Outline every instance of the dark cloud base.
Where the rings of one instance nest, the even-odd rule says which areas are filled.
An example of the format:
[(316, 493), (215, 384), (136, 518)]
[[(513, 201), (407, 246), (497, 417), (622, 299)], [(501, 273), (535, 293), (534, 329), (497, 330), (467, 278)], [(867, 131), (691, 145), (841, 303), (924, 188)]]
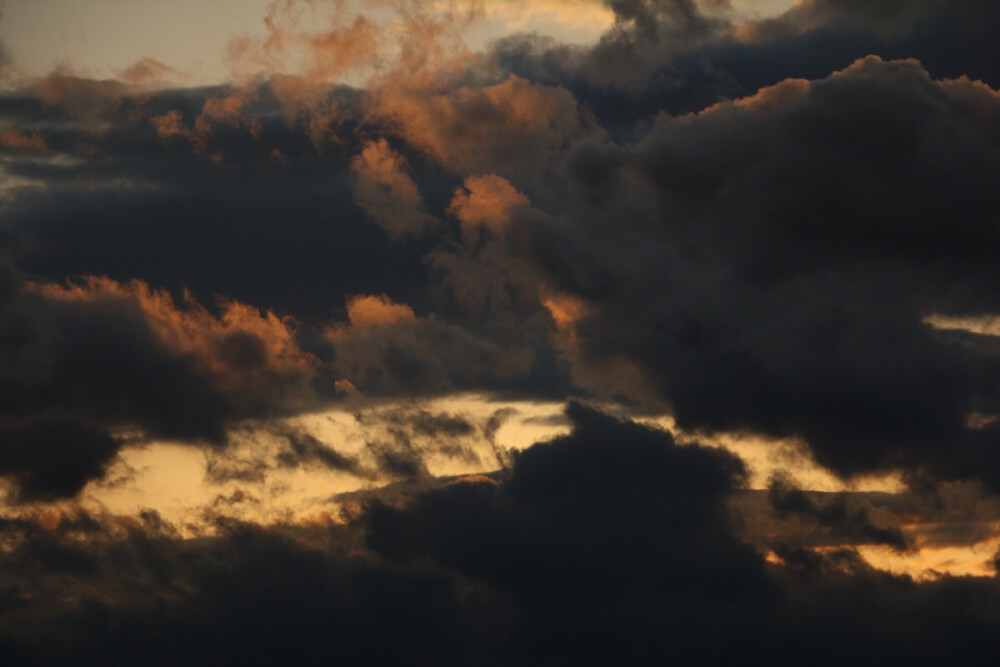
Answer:
[(675, 445), (669, 435), (571, 404), (572, 434), (521, 451), (509, 471), (489, 478), (460, 479), (388, 506), (374, 496), (353, 523), (320, 528), (222, 523), (219, 537), (179, 540), (155, 512), (117, 526), (82, 514), (43, 527), (31, 520), (5, 520), (0, 627), (4, 664), (267, 664), (330, 660), (384, 664), (651, 664), (655, 663), (720, 664), (747, 661), (781, 664), (877, 664), (887, 660), (926, 662), (985, 659), (993, 653), (1000, 616), (1000, 591), (995, 580), (950, 578), (922, 584), (869, 569), (850, 548), (822, 554), (793, 547), (776, 547), (786, 565), (774, 566), (736, 538), (726, 503), (744, 479), (741, 462), (721, 450)]
[[(127, 664), (327, 662), (390, 664), (955, 663), (993, 657), (1000, 614), (997, 578), (948, 577), (919, 582), (866, 566), (855, 547), (875, 545), (904, 554), (918, 547), (891, 517), (945, 518), (944, 488), (961, 488), (974, 498), (1000, 490), (1000, 354), (995, 319), (1000, 298), (995, 186), (1000, 182), (1000, 4), (987, 0), (809, 0), (774, 18), (735, 25), (721, 4), (684, 0), (613, 0), (616, 22), (595, 46), (571, 47), (532, 35), (506, 37), (460, 71), (392, 73), (365, 91), (289, 75), (263, 76), (243, 86), (151, 91), (59, 72), (0, 98), (0, 468), (24, 517), (0, 519), (0, 660), (5, 664)], [(818, 462), (841, 477), (900, 470), (910, 490), (889, 500), (857, 496), (821, 497), (779, 475), (766, 493), (748, 493), (741, 461), (719, 450), (675, 445), (669, 435), (571, 404), (572, 434), (519, 452), (504, 472), (461, 480), (433, 480), (424, 458), (441, 453), (460, 457), (474, 427), (460, 417), (409, 412), (382, 415), (389, 441), (371, 444), (372, 468), (281, 420), (345, 401), (419, 399), (463, 391), (506, 396), (616, 400), (637, 412), (669, 412), (687, 433), (737, 432), (801, 439)], [(206, 449), (209, 481), (261, 482), (272, 469), (301, 467), (412, 481), (370, 496), (337, 526), (253, 525), (210, 513), (219, 534), (190, 540), (150, 510), (135, 518), (65, 514), (27, 504), (72, 498), (109, 469), (122, 445), (165, 438)], [(986, 511), (918, 533), (933, 544), (979, 544), (996, 532)], [(274, 461), (234, 460), (229, 434), (261, 428), (283, 441)], [(241, 491), (218, 497), (218, 508), (258, 499)], [(503, 413), (481, 431), (492, 444)]]

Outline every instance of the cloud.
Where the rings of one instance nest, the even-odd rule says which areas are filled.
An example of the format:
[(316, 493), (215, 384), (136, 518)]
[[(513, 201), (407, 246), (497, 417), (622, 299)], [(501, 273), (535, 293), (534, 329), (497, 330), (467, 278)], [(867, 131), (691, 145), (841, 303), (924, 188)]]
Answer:
[(989, 27), (998, 20), (996, 3), (980, 0), (855, 3), (849, 0), (822, 0), (795, 4), (783, 14), (757, 20), (739, 21), (736, 14), (711, 10), (703, 4), (686, 2), (612, 2), (617, 17), (615, 26), (592, 48), (568, 46), (536, 35), (511, 35), (498, 41), (494, 53), (504, 69), (532, 81), (566, 87), (597, 116), (604, 128), (623, 141), (634, 137), (637, 124), (664, 110), (673, 114), (697, 111), (715, 102), (743, 97), (788, 78), (818, 79), (870, 54), (887, 59), (918, 58), (935, 77), (957, 78), (963, 75), (1000, 86), (1000, 74), (995, 67)]
[(392, 150), (384, 138), (366, 144), (351, 163), (354, 180), (355, 199), (360, 207), (392, 238), (420, 234), (438, 222), (435, 218), (424, 211), (423, 199), (415, 183), (405, 172), (405, 161), (400, 154)]
[(396, 303), (382, 296), (352, 296), (347, 302), (349, 325), (338, 324), (328, 328), (327, 335), (333, 346), (332, 373), (348, 381), (364, 394), (426, 396), (516, 382), (528, 374), (534, 358), (531, 349), (516, 344), (503, 345), (458, 326), (430, 317), (417, 318), (408, 306)]
[(425, 290), (427, 271), (421, 260), (432, 241), (396, 244), (355, 205), (350, 163), (362, 146), (349, 129), (339, 128), (327, 113), (335, 108), (357, 120), (359, 94), (342, 88), (325, 92), (314, 106), (287, 120), (272, 81), (250, 89), (226, 87), (151, 91), (124, 95), (103, 118), (104, 130), (96, 134), (91, 120), (81, 120), (61, 107), (44, 104), (30, 91), (14, 93), (0, 101), (0, 111), (21, 145), (21, 136), (44, 138), (48, 153), (6, 152), (4, 197), (7, 203), (2, 241), (7, 252), (24, 271), (56, 282), (79, 275), (109, 275), (122, 282), (137, 277), (178, 292), (186, 287), (202, 302), (211, 302), (217, 294), (297, 317), (308, 325), (326, 321), (345, 293), (389, 293), (418, 302)]
[(529, 205), (530, 201), (504, 178), (492, 174), (466, 177), (462, 188), (456, 190), (447, 212), (459, 220), (463, 227), (469, 228), (481, 225), (490, 228), (500, 228), (510, 223), (512, 210)]
[(80, 77), (74, 74), (68, 66), (62, 66), (34, 84), (34, 92), (38, 99), (46, 105), (60, 109), (88, 124), (95, 125), (118, 113), (122, 99), (128, 92), (128, 88), (125, 84), (115, 81), (101, 81)]
[(101, 478), (122, 444), (117, 439), (103, 430), (69, 419), (54, 417), (41, 417), (27, 422), (0, 422), (0, 474), (12, 476), (17, 484), (15, 501), (32, 501), (71, 497), (78, 493), (88, 481)]
[(462, 85), (441, 91), (434, 87), (383, 86), (372, 91), (371, 112), (377, 120), (398, 129), (400, 136), (412, 146), (459, 174), (475, 174), (490, 171), (502, 176), (523, 171), (534, 174), (552, 162), (555, 153), (576, 136), (585, 132), (586, 126), (575, 99), (569, 91), (553, 86), (540, 85), (511, 74), (507, 79), (495, 84), (483, 86)]
[[(681, 428), (753, 431), (806, 438), (821, 463), (845, 475), (901, 465), (929, 464), (944, 475), (966, 476), (990, 449), (991, 430), (969, 432), (965, 426), (968, 411), (996, 401), (992, 371), (998, 359), (988, 339), (963, 344), (934, 330), (922, 321), (935, 302), (966, 313), (989, 310), (998, 276), (982, 249), (995, 242), (988, 181), (1000, 158), (991, 148), (995, 127), (980, 123), (979, 104), (997, 104), (970, 81), (935, 82), (916, 61), (886, 62), (871, 56), (828, 78), (810, 82), (786, 81), (749, 98), (680, 117), (660, 115), (642, 141), (629, 148), (611, 146), (570, 155), (570, 174), (586, 192), (595, 173), (607, 184), (592, 197), (593, 207), (532, 228), (533, 257), (547, 283), (589, 305), (589, 315), (575, 325), (576, 344), (596, 358), (619, 355), (631, 361), (672, 408)], [(607, 235), (607, 219), (620, 221), (616, 235)]]
[(0, 392), (4, 397), (0, 415), (4, 443), (1, 470), (21, 481), (21, 496), (72, 496), (89, 480), (98, 478), (121, 443), (115, 433), (137, 430), (144, 438), (157, 437), (225, 444), (227, 425), (239, 420), (299, 411), (316, 400), (311, 384), (316, 361), (298, 347), (291, 322), (235, 302), (224, 302), (217, 317), (189, 298), (180, 308), (166, 292), (153, 290), (142, 282), (123, 284), (101, 277), (66, 285), (24, 283), (9, 265), (3, 267), (4, 292), (0, 304), (0, 347), (6, 360), (0, 379)]
[(145, 57), (118, 73), (118, 78), (125, 83), (137, 86), (145, 86), (159, 84), (178, 76), (178, 72), (171, 67), (151, 57)]
[[(568, 45), (536, 35), (511, 35), (472, 55), (460, 32), (485, 11), (478, 3), (399, 3), (357, 13), (346, 4), (280, 1), (270, 6), (263, 39), (232, 42), (235, 85), (148, 90), (172, 70), (149, 58), (108, 81), (86, 79), (67, 66), (0, 97), (2, 165), (0, 248), (14, 260), (0, 264), (0, 470), (14, 502), (0, 524), (0, 654), (4, 662), (136, 662), (153, 652), (162, 663), (273, 662), (283, 658), (337, 655), (346, 662), (466, 664), (733, 662), (949, 661), (993, 657), (997, 579), (924, 574), (920, 581), (875, 568), (872, 553), (904, 559), (995, 551), (1000, 479), (995, 189), (1000, 163), (994, 2), (809, 0), (769, 18), (744, 21), (723, 2), (624, 0), (607, 3), (615, 22), (596, 44)], [(81, 488), (119, 468), (122, 447), (166, 438), (203, 447), (209, 498), (196, 519), (175, 526), (151, 510), (126, 518), (74, 507)], [(488, 418), (429, 408), (421, 399), (472, 390), (505, 399), (589, 397), (675, 424), (686, 445), (668, 433), (570, 402), (571, 433), (513, 452), (497, 445), (505, 402)], [(749, 470), (735, 455), (696, 442), (791, 437), (842, 479), (893, 472), (904, 490), (826, 495), (777, 477), (768, 490), (747, 490)], [(305, 519), (270, 504), (287, 495), (278, 477), (320, 473), (374, 487), (347, 495), (318, 490)], [(304, 426), (333, 399), (357, 413), (355, 440)], [(448, 465), (482, 474), (435, 479)]]
[(48, 147), (43, 136), (36, 134), (30, 134), (10, 129), (0, 131), (0, 148), (15, 152), (40, 153), (44, 153), (48, 151)]
[[(571, 434), (520, 452), (508, 473), (454, 480), (368, 500), (359, 517), (343, 523), (262, 526), (221, 519), (217, 536), (178, 540), (177, 528), (152, 511), (130, 520), (75, 511), (42, 513), (0, 521), (6, 548), (2, 554), (0, 633), (5, 656), (16, 665), (30, 660), (92, 662), (124, 659), (149, 651), (149, 628), (168, 641), (156, 644), (158, 658), (170, 663), (185, 654), (198, 665), (238, 659), (257, 665), (288, 655), (287, 637), (294, 633), (298, 657), (327, 656), (332, 641), (344, 658), (399, 662), (429, 655), (455, 665), (488, 657), (494, 664), (529, 661), (588, 663), (627, 655), (637, 660), (679, 659), (722, 664), (737, 658), (835, 665), (862, 650), (875, 659), (945, 659), (960, 641), (964, 656), (988, 656), (996, 623), (989, 606), (999, 593), (994, 578), (944, 578), (922, 584), (871, 570), (850, 550), (820, 552), (801, 548), (782, 548), (772, 564), (735, 539), (725, 500), (738, 490), (744, 475), (738, 460), (719, 450), (673, 444), (669, 435), (574, 405), (567, 410), (575, 428)], [(391, 625), (394, 642), (377, 641)], [(851, 642), (829, 641), (847, 631)], [(235, 495), (220, 502), (245, 502)]]
[(771, 479), (768, 490), (768, 497), (772, 507), (779, 518), (785, 518), (790, 515), (798, 517), (807, 522), (813, 522), (833, 533), (833, 539), (840, 539), (844, 544), (857, 545), (869, 543), (886, 545), (897, 550), (906, 550), (909, 546), (903, 534), (898, 527), (879, 525), (873, 520), (871, 506), (861, 505), (849, 507), (846, 494), (838, 495), (825, 504), (818, 504), (803, 491), (796, 486), (793, 480), (781, 476)]
[(314, 437), (306, 433), (292, 432), (286, 435), (291, 449), (292, 456), (286, 456), (280, 459), (284, 465), (294, 465), (299, 462), (306, 462), (317, 463), (332, 469), (355, 473), (360, 473), (358, 462), (352, 458), (339, 453), (333, 449), (325, 446)]

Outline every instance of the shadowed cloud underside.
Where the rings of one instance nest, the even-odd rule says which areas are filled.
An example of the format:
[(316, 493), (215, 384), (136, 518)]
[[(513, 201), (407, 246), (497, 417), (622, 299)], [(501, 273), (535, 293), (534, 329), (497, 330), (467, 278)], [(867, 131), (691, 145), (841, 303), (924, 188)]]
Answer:
[[(184, 56), (168, 11), (151, 34), (122, 3), (95, 3), (74, 34), (12, 0), (0, 20), (0, 531), (0, 660), (6, 664), (264, 664), (340, 660), (381, 664), (654, 664), (966, 662), (995, 654), (1000, 604), (1000, 261), (995, 195), (1000, 179), (1000, 6), (986, 0), (731, 2), (724, 0), (379, 1), (287, 0), (184, 10), (202, 44)], [(147, 52), (123, 36), (116, 51), (92, 43), (97, 17), (147, 36)], [(239, 17), (213, 33), (228, 10)]]

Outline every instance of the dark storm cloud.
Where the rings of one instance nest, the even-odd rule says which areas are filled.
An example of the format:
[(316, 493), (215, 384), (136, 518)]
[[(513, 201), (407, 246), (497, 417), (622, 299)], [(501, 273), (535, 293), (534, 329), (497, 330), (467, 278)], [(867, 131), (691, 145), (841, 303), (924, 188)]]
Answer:
[(999, 594), (995, 580), (948, 578), (922, 584), (870, 570), (849, 548), (824, 554), (793, 547), (779, 549), (785, 565), (771, 565), (734, 537), (725, 502), (742, 482), (742, 464), (723, 451), (674, 444), (667, 433), (616, 420), (578, 405), (569, 407), (572, 434), (522, 451), (507, 474), (452, 480), (385, 504), (372, 500), (358, 522), (339, 525), (262, 527), (219, 519), (219, 536), (179, 540), (175, 528), (151, 511), (127, 521), (81, 513), (3, 521), (0, 532), (6, 548), (0, 555), (0, 650), (7, 664), (220, 663), (269, 664), (282, 660), (322, 660), (334, 652), (340, 659), (388, 664), (606, 664), (611, 661), (729, 664), (736, 660), (794, 664), (841, 664), (845, 661), (935, 660), (984, 658), (993, 650)]
[[(1000, 490), (999, 351), (996, 336), (931, 326), (927, 316), (967, 317), (995, 313), (1000, 284), (994, 190), (1000, 179), (1000, 102), (995, 91), (962, 75), (997, 85), (997, 3), (812, 0), (772, 19), (736, 26), (719, 2), (615, 0), (616, 25), (593, 47), (567, 47), (527, 35), (504, 40), (466, 73), (392, 78), (366, 92), (277, 75), (248, 86), (145, 92), (128, 83), (84, 79), (62, 71), (0, 98), (1, 246), (36, 282), (0, 266), (0, 472), (18, 484), (19, 500), (65, 499), (102, 474), (126, 439), (160, 437), (207, 443), (208, 481), (260, 483), (278, 466), (315, 467), (404, 480), (390, 489), (343, 498), (343, 524), (260, 527), (235, 520), (252, 495), (220, 495), (204, 515), (219, 534), (190, 540), (152, 511), (135, 518), (39, 513), (0, 521), (0, 661), (11, 664), (202, 664), (304, 662), (466, 664), (955, 662), (994, 658), (1000, 614), (998, 580), (946, 577), (919, 583), (870, 568), (852, 546), (976, 545), (994, 536), (995, 514), (969, 479)], [(666, 406), (687, 433), (722, 430), (801, 437), (820, 463), (842, 475), (905, 468), (906, 494), (821, 496), (777, 482), (768, 494), (748, 492), (741, 461), (719, 449), (677, 445), (669, 434), (571, 404), (572, 433), (482, 465), (496, 473), (436, 481), (428, 472), (432, 457), (471, 457), (468, 439), (494, 440), (504, 411), (481, 426), (459, 415), (404, 410), (376, 418), (382, 432), (356, 460), (302, 431), (274, 426), (277, 418), (317, 407), (317, 397), (417, 397), (484, 388), (517, 396), (584, 392), (652, 410)], [(259, 428), (281, 442), (265, 453), (220, 448), (233, 430)], [(763, 510), (755, 519), (730, 515), (731, 508)], [(300, 334), (284, 314), (307, 322)]]
[(70, 497), (78, 493), (88, 481), (102, 477), (106, 466), (119, 450), (120, 443), (105, 431), (66, 419), (40, 417), (27, 423), (6, 424), (0, 421), (0, 475), (11, 475), (17, 484), (17, 500), (26, 501)]
[[(1000, 82), (996, 42), (990, 36), (1000, 20), (1000, 7), (988, 0), (880, 0), (873, 2), (858, 2), (854, 0), (813, 0), (792, 8), (782, 16), (760, 22), (751, 32), (753, 36), (744, 47), (730, 44), (733, 51), (720, 50), (720, 55), (749, 90), (773, 82), (759, 79), (760, 73), (773, 77), (804, 76), (813, 78), (864, 55), (874, 54), (887, 58), (918, 58), (937, 77), (969, 76), (997, 86)], [(800, 58), (788, 57), (793, 53)]]
[[(420, 260), (431, 241), (391, 243), (383, 231), (369, 221), (355, 203), (349, 165), (357, 144), (353, 132), (359, 121), (358, 92), (343, 88), (327, 89), (325, 98), (339, 110), (328, 117), (319, 111), (288, 116), (267, 84), (248, 90), (221, 87), (148, 93), (122, 93), (115, 108), (103, 112), (98, 130), (53, 101), (50, 105), (33, 93), (6, 93), (0, 103), (0, 113), (14, 130), (46, 141), (49, 155), (22, 154), (6, 161), (3, 168), (16, 187), (7, 191), (0, 236), (16, 264), (31, 274), (54, 280), (82, 274), (106, 275), (122, 280), (138, 277), (177, 291), (184, 286), (205, 302), (219, 293), (315, 323), (327, 320), (346, 293), (385, 292), (421, 307), (427, 273)], [(317, 145), (309, 133), (318, 131), (324, 140)]]
[[(615, 597), (634, 593), (630, 581), (609, 579), (600, 587), (588, 582), (604, 570), (627, 577), (655, 563), (659, 585), (672, 589), (703, 588), (703, 592), (753, 584), (755, 555), (730, 536), (724, 497), (744, 475), (740, 461), (718, 450), (674, 446), (669, 434), (618, 421), (574, 403), (567, 412), (574, 425), (573, 433), (516, 454), (511, 472), (501, 485), (461, 483), (425, 495), (403, 510), (377, 505), (369, 510), (370, 542), (377, 551), (397, 558), (430, 556), (477, 579), (503, 583), (505, 587), (522, 587), (525, 596), (546, 592), (568, 601), (578, 594)], [(733, 569), (723, 575), (706, 555), (714, 552)], [(678, 544), (669, 530), (646, 530), (647, 525), (684, 530), (684, 544)], [(531, 572), (542, 576), (538, 580), (527, 576)]]
[(219, 319), (190, 301), (179, 308), (166, 293), (156, 292), (139, 283), (122, 285), (105, 279), (65, 286), (27, 284), (6, 261), (0, 279), (0, 452), (0, 472), (15, 476), (23, 498), (74, 495), (86, 481), (99, 477), (121, 443), (111, 433), (137, 430), (141, 437), (171, 438), (222, 445), (227, 441), (227, 427), (239, 420), (298, 412), (315, 401), (311, 386), (316, 361), (297, 347), (288, 323), (233, 302), (225, 305)]
[[(361, 93), (345, 88), (317, 88), (308, 106), (297, 106), (285, 98), (280, 77), (244, 90), (227, 87), (142, 92), (118, 82), (94, 81), (58, 71), (27, 91), (6, 93), (0, 101), (0, 114), (11, 128), (2, 135), (3, 168), (12, 186), (4, 192), (0, 242), (17, 264), (44, 285), (83, 275), (111, 276), (76, 290), (35, 291), (24, 288), (18, 270), (3, 267), (4, 419), (34, 419), (40, 429), (67, 429), (67, 419), (86, 437), (32, 438), (30, 448), (14, 433), (3, 471), (21, 479), (24, 495), (71, 495), (100, 474), (114, 451), (113, 429), (138, 428), (142, 436), (224, 443), (228, 429), (244, 419), (286, 414), (305, 408), (313, 392), (332, 398), (342, 378), (371, 394), (429, 395), (458, 389), (522, 386), (535, 354), (508, 333), (499, 342), (495, 331), (472, 332), (433, 317), (355, 332), (332, 345), (317, 329), (333, 317), (346, 295), (375, 291), (408, 299), (418, 310), (430, 306), (423, 255), (438, 242), (437, 236), (396, 242), (367, 218), (356, 203), (349, 165), (365, 141), (359, 127)], [(139, 278), (210, 304), (222, 295), (298, 316), (306, 322), (301, 335), (291, 327), (283, 344), (301, 367), (273, 368), (268, 336), (284, 333), (264, 320), (225, 325), (232, 312), (222, 303), (217, 321), (206, 310), (154, 303), (169, 298), (162, 292), (144, 301), (144, 288), (120, 281)], [(414, 176), (439, 210), (446, 206), (455, 181), (436, 174), (418, 152), (408, 155)], [(210, 457), (209, 479), (261, 479), (270, 464), (256, 460), (240, 462), (218, 453)], [(67, 448), (89, 459), (58, 481), (45, 471), (51, 456)], [(296, 461), (338, 463), (316, 447), (286, 451)], [(169, 329), (178, 324), (189, 347), (170, 339)], [(94, 427), (104, 432), (101, 442), (91, 436)]]
[(396, 321), (336, 329), (331, 334), (333, 357), (330, 366), (337, 377), (346, 378), (363, 393), (377, 395), (414, 396), (436, 395), (483, 388), (530, 388), (536, 353), (519, 340), (510, 338), (494, 342), (486, 331), (484, 336), (432, 316), (427, 318), (407, 318)]
[[(502, 292), (513, 274), (499, 246), (491, 252), (493, 267), (470, 280), (477, 259), (454, 244), (455, 220), (401, 237), (391, 232), (398, 221), (383, 219), (422, 201), (442, 215), (460, 182), (441, 169), (440, 157), (451, 170), (497, 153), (499, 162), (521, 164), (518, 146), (543, 146), (550, 162), (580, 124), (573, 98), (565, 91), (513, 79), (481, 88), (464, 85), (436, 96), (413, 89), (400, 96), (371, 96), (343, 87), (314, 87), (311, 106), (295, 106), (281, 96), (280, 77), (243, 89), (223, 87), (138, 93), (125, 86), (115, 87), (114, 105), (101, 108), (99, 124), (59, 101), (74, 98), (74, 91), (112, 85), (56, 74), (38, 85), (61, 93), (8, 94), (0, 103), (0, 110), (19, 134), (7, 143), (45, 142), (46, 155), (16, 153), (3, 167), (16, 180), (7, 192), (0, 238), (20, 268), (43, 281), (93, 274), (125, 280), (137, 277), (176, 293), (188, 289), (203, 303), (221, 295), (298, 318), (303, 324), (301, 344), (330, 363), (330, 372), (353, 383), (365, 393), (433, 394), (454, 389), (526, 386), (543, 393), (559, 377), (544, 322), (530, 324), (530, 339), (524, 344), (524, 325), (510, 316), (467, 329), (484, 310), (474, 297), (480, 291)], [(335, 317), (346, 296), (385, 293), (423, 314), (435, 307), (445, 318), (425, 318), (346, 337), (331, 347), (318, 330)], [(498, 128), (508, 123), (518, 128), (518, 142), (496, 140), (497, 132), (468, 132), (484, 108)], [(378, 124), (410, 110), (416, 115), (399, 132), (411, 143), (369, 139), (387, 131)], [(517, 313), (541, 310), (523, 285), (517, 285)], [(489, 314), (509, 310), (512, 299), (486, 304)], [(464, 283), (467, 297), (454, 299), (458, 283)], [(375, 183), (372, 193), (359, 186), (362, 181)], [(377, 188), (389, 184), (384, 198)]]
[(619, 354), (634, 360), (670, 404), (682, 429), (745, 429), (806, 438), (821, 463), (844, 475), (898, 465), (926, 465), (944, 476), (976, 475), (993, 485), (996, 424), (977, 429), (965, 427), (970, 411), (996, 410), (999, 354), (993, 337), (940, 333), (922, 320), (931, 313), (976, 314), (995, 310), (998, 285), (993, 187), (1000, 173), (996, 118), (1000, 103), (994, 91), (966, 80), (934, 82), (918, 63), (867, 59), (817, 82), (789, 80), (746, 99), (682, 117), (659, 116), (643, 140), (632, 147), (587, 144), (569, 153), (568, 173), (593, 206), (567, 220), (525, 228), (536, 261), (552, 286), (582, 298), (593, 310), (575, 326), (575, 345), (593, 359)]
[(807, 493), (795, 485), (792, 479), (777, 477), (771, 480), (768, 489), (768, 499), (776, 515), (780, 518), (794, 516), (808, 523), (815, 523), (824, 531), (832, 534), (832, 538), (851, 545), (868, 544), (882, 544), (901, 551), (911, 548), (898, 526), (880, 525), (873, 520), (873, 507), (869, 504), (849, 503), (849, 494), (839, 494), (824, 502), (817, 502)]
[(712, 103), (741, 97), (790, 77), (820, 78), (870, 54), (889, 59), (918, 58), (936, 78), (967, 76), (1000, 86), (1000, 52), (993, 34), (1000, 21), (1000, 8), (989, 0), (878, 0), (870, 3), (851, 0), (814, 0), (797, 4), (782, 15), (756, 21), (736, 22), (727, 14), (696, 3), (633, 0), (607, 3), (616, 13), (616, 25), (593, 47), (566, 46), (535, 35), (517, 35), (501, 39), (494, 50), (502, 67), (534, 81), (568, 87), (600, 120), (606, 129), (626, 140), (635, 136), (638, 123), (659, 112), (680, 113), (697, 111)]

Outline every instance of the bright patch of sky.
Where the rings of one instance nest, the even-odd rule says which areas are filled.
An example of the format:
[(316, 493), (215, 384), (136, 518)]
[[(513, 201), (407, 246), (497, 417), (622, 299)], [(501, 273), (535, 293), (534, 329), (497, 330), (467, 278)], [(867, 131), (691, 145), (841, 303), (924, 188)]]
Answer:
[[(97, 79), (114, 78), (142, 58), (152, 58), (176, 70), (171, 84), (188, 85), (214, 84), (230, 79), (232, 74), (227, 58), (227, 44), (240, 36), (265, 37), (264, 19), (273, 0), (76, 0), (7, 0), (0, 5), (0, 40), (14, 64), (8, 76), (42, 76), (62, 66), (78, 75)], [(611, 24), (613, 15), (600, 0), (485, 0), (482, 18), (462, 32), (470, 49), (481, 50), (497, 37), (518, 32), (534, 32), (550, 35), (563, 42), (583, 44), (595, 41)], [(776, 14), (792, 5), (792, 0), (734, 0), (733, 7), (740, 16), (764, 16)], [(385, 2), (367, 2), (367, 6), (379, 5), (384, 13)], [(355, 0), (349, 5), (361, 7), (362, 3)]]

